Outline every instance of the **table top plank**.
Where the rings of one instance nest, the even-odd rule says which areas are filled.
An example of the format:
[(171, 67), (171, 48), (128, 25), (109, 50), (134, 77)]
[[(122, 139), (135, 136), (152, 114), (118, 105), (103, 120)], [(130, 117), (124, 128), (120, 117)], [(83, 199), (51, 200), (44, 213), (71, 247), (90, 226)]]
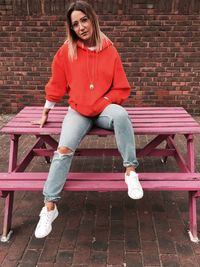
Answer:
[[(140, 122), (138, 123), (134, 121), (133, 123), (134, 127), (134, 128), (143, 127), (180, 127), (184, 127), (186, 122), (167, 122), (163, 123), (155, 122), (149, 123), (151, 122)], [(15, 127), (31, 128), (35, 128), (35, 125), (32, 124), (28, 122), (11, 122), (7, 124), (7, 127)], [(56, 122), (50, 122), (52, 121), (48, 122), (45, 125), (46, 128), (56, 128), (60, 127), (60, 123)], [(187, 126), (189, 127), (193, 127), (197, 126), (197, 124), (193, 122), (187, 122)]]
[[(180, 107), (176, 108), (177, 107), (160, 108), (156, 107), (142, 108), (133, 107), (135, 108), (126, 107), (125, 108), (131, 116), (131, 114), (137, 115), (136, 114), (176, 114), (186, 114), (188, 113), (184, 109)], [(20, 114), (41, 114), (43, 107), (24, 107), (20, 112)], [(55, 107), (51, 110), (56, 114), (57, 113), (62, 114), (66, 114), (68, 107)]]
[[(182, 123), (189, 122), (195, 122), (193, 118), (191, 116), (189, 117), (172, 117), (168, 116), (168, 117), (159, 116), (155, 117), (149, 116), (130, 116), (131, 121), (137, 123), (161, 122), (184, 122)], [(41, 116), (37, 115), (31, 116), (30, 115), (28, 116), (21, 117), (17, 116), (14, 119), (7, 123), (9, 124), (13, 122), (12, 121), (21, 123), (22, 122), (27, 122), (29, 123), (34, 120), (39, 120)], [(53, 114), (49, 114), (48, 122), (62, 122), (64, 117), (65, 116), (56, 116)], [(197, 125), (197, 122), (196, 123)]]
[[(186, 110), (181, 107), (143, 107), (139, 108), (135, 107), (136, 108), (126, 108), (129, 114), (134, 130), (135, 134), (193, 134), (200, 133), (200, 125), (194, 119)], [(43, 135), (60, 134), (62, 122), (67, 111), (68, 107), (56, 107), (50, 112), (48, 121), (42, 129), (37, 125), (33, 125), (31, 121), (40, 119), (41, 114), (43, 107), (25, 107), (2, 128), (0, 132), (7, 134), (19, 134)], [(113, 131), (106, 130), (94, 127), (89, 134), (92, 135), (112, 135)]]

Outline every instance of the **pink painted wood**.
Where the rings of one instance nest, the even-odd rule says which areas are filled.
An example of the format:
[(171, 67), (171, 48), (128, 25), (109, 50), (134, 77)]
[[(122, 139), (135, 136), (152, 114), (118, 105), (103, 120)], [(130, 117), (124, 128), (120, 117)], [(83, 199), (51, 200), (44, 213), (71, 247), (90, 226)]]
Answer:
[[(70, 173), (64, 188), (64, 190), (69, 191), (126, 191), (127, 187), (124, 181), (124, 173)], [(139, 176), (142, 186), (144, 190), (159, 191), (181, 191), (179, 190), (189, 191), (200, 190), (200, 173), (140, 173)], [(13, 173), (0, 173), (0, 186), (1, 190), (6, 191), (26, 191), (24, 190), (33, 191), (42, 190), (45, 181), (47, 177), (47, 173), (23, 173), (25, 172), (19, 173), (11, 172)]]
[[(183, 108), (179, 107), (143, 107), (141, 108), (126, 108), (129, 114), (134, 128), (135, 134), (179, 134), (189, 134), (200, 133), (199, 125)], [(17, 114), (1, 131), (4, 133), (25, 134), (42, 134), (46, 135), (50, 134), (59, 134), (61, 127), (61, 122), (62, 122), (68, 108), (62, 107), (57, 107), (51, 112), (49, 117), (49, 121), (44, 128), (40, 128), (36, 126), (31, 124), (31, 120), (36, 120), (40, 118), (42, 107), (25, 107), (22, 111)], [(103, 130), (97, 129), (93, 129), (89, 134), (100, 134), (106, 135), (113, 134), (112, 131)]]
[[(105, 192), (110, 191), (108, 192), (115, 191), (127, 191), (127, 187), (124, 181), (103, 181), (91, 180), (89, 181), (67, 181), (64, 187), (64, 191), (94, 191)], [(144, 190), (157, 191), (193, 191), (200, 190), (200, 181), (173, 181), (173, 183), (169, 183), (169, 181), (141, 181), (141, 184)], [(1, 181), (1, 190), (6, 191), (41, 191), (43, 187), (45, 181), (26, 180), (24, 181), (18, 180), (13, 183), (10, 181)]]
[(197, 242), (199, 241), (197, 233), (197, 215), (196, 211), (197, 207), (196, 198), (195, 193), (196, 195), (196, 190), (192, 190), (194, 191), (189, 192), (189, 230), (189, 234), (192, 241)]
[[(180, 169), (180, 173), (146, 173), (140, 174), (140, 179), (145, 190), (183, 190), (190, 191), (189, 203), (190, 225), (190, 230), (191, 236), (195, 241), (197, 237), (196, 204), (196, 198), (200, 196), (199, 187), (200, 187), (199, 174), (194, 174), (195, 161), (194, 154), (194, 134), (200, 133), (200, 126), (182, 107), (143, 107), (139, 108), (126, 108), (131, 120), (136, 135), (156, 135), (153, 139), (143, 147), (137, 149), (137, 156), (140, 157), (152, 156), (163, 157), (166, 162), (168, 156), (174, 157)], [(57, 147), (57, 142), (53, 136), (60, 133), (62, 121), (67, 111), (66, 107), (56, 107), (50, 113), (48, 122), (44, 128), (40, 128), (36, 125), (31, 124), (32, 120), (40, 119), (42, 107), (25, 107), (8, 123), (1, 129), (1, 133), (10, 135), (10, 151), (8, 172), (13, 172), (9, 174), (0, 174), (0, 190), (2, 190), (2, 196), (6, 197), (5, 211), (3, 233), (3, 239), (7, 240), (8, 232), (11, 227), (13, 196), (15, 190), (41, 190), (48, 173), (16, 173), (23, 172), (35, 156), (45, 156), (48, 161), (48, 156), (52, 156), (53, 152)], [(81, 190), (119, 191), (127, 190), (126, 186), (123, 180), (123, 174), (109, 173), (89, 174), (80, 173), (82, 174), (70, 174), (67, 182), (65, 186), (65, 190)], [(17, 158), (18, 152), (18, 140), (21, 135), (32, 135), (36, 136), (36, 142), (19, 163)], [(116, 149), (105, 149), (92, 148), (88, 149), (77, 149), (77, 155), (82, 156), (112, 156), (119, 155)], [(186, 140), (186, 158), (183, 156), (176, 143), (176, 139), (178, 135), (183, 135)], [(102, 136), (113, 135), (113, 131), (106, 130), (97, 128), (93, 128), (89, 134)], [(164, 142), (167, 142), (164, 148), (157, 147)], [(46, 150), (46, 144), (51, 147)]]
[[(200, 173), (182, 173), (176, 172), (178, 173), (171, 172), (167, 173), (149, 172), (145, 172), (143, 173), (139, 173), (139, 177), (140, 181), (155, 181), (153, 182), (162, 181), (190, 181), (199, 182), (200, 180)], [(67, 181), (105, 181), (124, 181), (124, 173), (114, 173), (110, 172), (110, 173), (106, 172), (90, 173), (92, 172), (86, 173), (88, 172), (79, 173), (81, 172), (71, 172), (68, 176)], [(48, 174), (45, 172), (13, 172), (9, 173), (0, 173), (0, 183), (4, 181), (12, 181), (13, 185), (19, 181), (45, 181), (47, 177)], [(171, 189), (172, 185), (170, 185)]]

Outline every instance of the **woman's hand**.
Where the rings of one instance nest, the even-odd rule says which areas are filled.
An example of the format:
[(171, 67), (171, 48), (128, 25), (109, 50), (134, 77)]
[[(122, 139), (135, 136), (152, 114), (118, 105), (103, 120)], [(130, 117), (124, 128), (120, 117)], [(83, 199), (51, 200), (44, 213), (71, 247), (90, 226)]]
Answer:
[(35, 121), (31, 121), (32, 124), (36, 125), (40, 125), (40, 129), (41, 128), (44, 126), (48, 119), (48, 114), (50, 109), (48, 109), (44, 108), (41, 118), (41, 119), (36, 121), (35, 119)]

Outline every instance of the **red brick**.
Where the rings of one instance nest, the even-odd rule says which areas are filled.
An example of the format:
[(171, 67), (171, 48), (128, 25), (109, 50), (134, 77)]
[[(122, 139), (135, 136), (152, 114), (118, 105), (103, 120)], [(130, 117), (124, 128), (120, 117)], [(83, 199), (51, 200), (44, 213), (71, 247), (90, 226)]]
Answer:
[(60, 249), (67, 250), (73, 250), (75, 247), (78, 234), (78, 230), (76, 229), (65, 229), (62, 235), (62, 237), (60, 243)]
[(62, 250), (58, 250), (57, 256), (56, 259), (56, 263), (59, 264), (61, 265), (59, 266), (63, 266), (63, 264), (71, 264), (73, 259), (73, 251)]
[(108, 228), (96, 227), (95, 229), (94, 236), (92, 242), (92, 246), (93, 250), (98, 251), (107, 251), (108, 245), (108, 237), (109, 233)]
[(109, 265), (117, 265), (115, 264), (122, 265), (124, 262), (124, 242), (122, 241), (111, 241), (109, 244), (108, 262)]
[(178, 256), (173, 254), (164, 254), (166, 255), (161, 255), (161, 259), (162, 265), (164, 267), (180, 267), (180, 263), (179, 262)]
[(132, 205), (134, 204), (130, 204), (134, 207), (133, 208), (131, 211), (131, 207), (129, 208), (126, 203), (125, 206), (126, 204), (126, 208), (124, 212), (124, 227), (127, 229), (133, 229), (138, 228), (138, 217), (135, 209), (137, 209)]
[(107, 253), (105, 252), (93, 251), (91, 254), (90, 258), (89, 267), (94, 267), (92, 266), (98, 267), (102, 267), (106, 266), (107, 260)]
[(192, 248), (191, 248), (190, 244), (182, 243), (176, 243), (177, 254), (178, 254), (181, 266), (185, 266), (184, 267), (188, 266), (194, 267), (198, 266), (198, 264), (193, 252)]
[(159, 254), (158, 251), (157, 242), (149, 241), (145, 241), (143, 242), (142, 243), (143, 253), (144, 261), (144, 265), (156, 266), (160, 266)]
[(148, 240), (154, 241), (156, 238), (153, 222), (153, 218), (152, 213), (148, 212), (143, 212), (142, 214), (141, 212), (139, 218), (140, 222), (140, 229), (141, 239), (145, 241), (146, 240), (150, 241)]
[(41, 252), (40, 250), (27, 250), (23, 258), (22, 259), (20, 266), (21, 267), (25, 267), (37, 265), (37, 262)]
[[(16, 238), (15, 242), (11, 242), (11, 243), (8, 247), (7, 254), (1, 263), (2, 266), (16, 266), (18, 261), (21, 259), (19, 258), (21, 258), (26, 246), (28, 245), (29, 239), (32, 233), (33, 229), (33, 224), (31, 223), (31, 219), (26, 217), (14, 217), (13, 222), (13, 228), (15, 231), (15, 238)], [(1, 250), (4, 251), (4, 250), (5, 249)]]
[(96, 220), (96, 225), (98, 226), (105, 227), (107, 226), (108, 228), (109, 222), (109, 217), (110, 209), (97, 209)]
[(47, 238), (45, 242), (43, 250), (39, 259), (39, 263), (50, 263), (50, 264), (55, 262), (56, 257), (58, 249), (59, 243), (59, 239), (49, 239)]
[(83, 263), (87, 265), (88, 264), (89, 264), (91, 249), (91, 243), (89, 242), (81, 242), (83, 243), (78, 243), (77, 246), (76, 250), (74, 251), (73, 264), (83, 264)]
[(126, 254), (126, 267), (143, 267), (142, 257), (140, 253), (135, 253), (129, 252), (127, 253)]
[(124, 238), (124, 228), (123, 221), (115, 220), (111, 220), (111, 225), (110, 240), (123, 240)]
[(77, 240), (79, 242), (91, 242), (92, 240), (92, 238), (94, 234), (94, 221), (89, 220), (85, 220), (84, 222), (83, 220), (80, 226)]
[(126, 251), (140, 251), (141, 249), (140, 238), (139, 233), (139, 229), (129, 229), (125, 231), (125, 247)]

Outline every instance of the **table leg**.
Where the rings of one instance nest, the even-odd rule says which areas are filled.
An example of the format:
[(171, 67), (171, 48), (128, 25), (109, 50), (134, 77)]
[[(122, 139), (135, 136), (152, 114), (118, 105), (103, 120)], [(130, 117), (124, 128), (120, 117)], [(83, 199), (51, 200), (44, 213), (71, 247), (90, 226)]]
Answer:
[[(11, 235), (13, 231), (11, 229), (12, 219), (12, 215), (14, 196), (14, 191), (10, 191), (12, 192), (7, 192), (5, 200), (4, 212), (3, 229), (2, 235), (0, 240), (2, 241), (0, 242), (7, 242), (10, 238)], [(18, 146), (19, 135), (12, 135), (10, 138), (10, 146), (9, 163), (8, 172), (12, 172), (16, 167), (17, 166)]]
[(4, 218), (3, 225), (3, 232), (1, 238), (1, 242), (5, 242), (9, 241), (10, 238), (13, 231), (11, 230), (12, 216), (13, 203), (14, 197), (14, 192), (12, 191), (13, 192), (9, 192), (5, 200)]
[(190, 172), (195, 172), (195, 166), (194, 151), (194, 139), (193, 135), (186, 135), (187, 143), (187, 153), (188, 151), (187, 155), (188, 155), (187, 161), (188, 167), (190, 170)]
[(10, 144), (9, 161), (8, 172), (11, 172), (16, 168), (17, 164), (18, 148), (18, 141), (20, 136), (18, 135), (12, 135), (10, 138)]
[[(197, 228), (197, 209), (196, 205), (197, 197), (196, 191), (194, 192), (189, 192), (189, 232), (190, 240), (194, 242), (199, 242)], [(194, 152), (194, 139), (193, 135), (186, 135), (187, 143), (187, 162), (188, 168), (190, 171), (191, 172), (195, 172)]]
[(197, 233), (197, 222), (196, 205), (196, 195), (195, 197), (196, 191), (194, 192), (189, 192), (189, 232), (190, 240), (193, 242), (199, 242), (198, 236)]

